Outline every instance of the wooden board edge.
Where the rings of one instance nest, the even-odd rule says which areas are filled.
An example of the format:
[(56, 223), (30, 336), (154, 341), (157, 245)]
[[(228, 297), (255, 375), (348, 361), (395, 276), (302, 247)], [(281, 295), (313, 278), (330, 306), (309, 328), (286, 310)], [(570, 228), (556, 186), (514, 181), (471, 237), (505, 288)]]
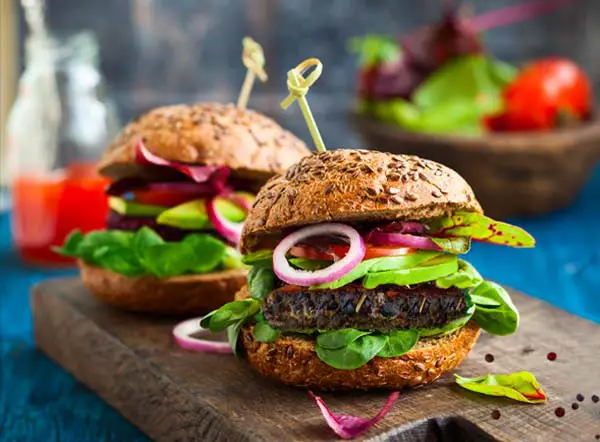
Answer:
[[(208, 408), (193, 407), (197, 402), (149, 363), (138, 357), (117, 339), (103, 332), (100, 328), (58, 297), (44, 296), (43, 290), (37, 284), (32, 290), (30, 299), (34, 326), (34, 337), (37, 347), (50, 358), (69, 372), (153, 440), (159, 441), (222, 441), (245, 442), (256, 441), (238, 429), (230, 426), (227, 421)], [(138, 382), (129, 383), (134, 376)], [(140, 383), (139, 377), (147, 378)], [(129, 404), (139, 404), (136, 408)], [(179, 404), (176, 409), (172, 404)]]

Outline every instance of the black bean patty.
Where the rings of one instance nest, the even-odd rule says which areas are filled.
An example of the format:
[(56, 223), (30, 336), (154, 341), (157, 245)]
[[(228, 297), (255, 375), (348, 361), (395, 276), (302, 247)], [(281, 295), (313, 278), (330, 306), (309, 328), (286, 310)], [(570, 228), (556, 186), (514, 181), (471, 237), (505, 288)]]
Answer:
[(320, 330), (333, 330), (345, 328), (353, 328), (361, 330), (386, 331), (394, 329), (423, 328), (435, 328), (443, 326), (456, 319), (464, 317), (468, 308), (464, 290), (455, 288), (441, 289), (430, 283), (410, 287), (389, 285), (380, 286), (374, 289), (366, 289), (360, 284), (352, 284), (333, 290), (310, 290), (304, 287), (285, 285), (273, 291), (265, 298), (263, 310), (265, 318), (273, 328), (289, 331)]

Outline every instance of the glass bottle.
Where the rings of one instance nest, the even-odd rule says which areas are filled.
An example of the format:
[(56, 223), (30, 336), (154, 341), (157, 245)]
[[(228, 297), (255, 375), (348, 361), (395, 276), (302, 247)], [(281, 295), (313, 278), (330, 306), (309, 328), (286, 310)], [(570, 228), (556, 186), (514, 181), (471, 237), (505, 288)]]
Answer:
[(118, 131), (119, 123), (114, 106), (107, 96), (98, 64), (98, 45), (93, 35), (87, 31), (63, 36), (38, 35), (29, 37), (26, 43), (26, 67), (20, 79), (18, 93), (7, 122), (7, 139), (12, 198), (12, 230), (15, 247), (26, 262), (48, 264), (68, 263), (72, 260), (57, 255), (51, 250), (52, 246), (61, 245), (70, 231), (78, 228), (84, 232), (103, 228), (108, 209), (104, 191), (107, 181), (95, 173), (94, 163)]

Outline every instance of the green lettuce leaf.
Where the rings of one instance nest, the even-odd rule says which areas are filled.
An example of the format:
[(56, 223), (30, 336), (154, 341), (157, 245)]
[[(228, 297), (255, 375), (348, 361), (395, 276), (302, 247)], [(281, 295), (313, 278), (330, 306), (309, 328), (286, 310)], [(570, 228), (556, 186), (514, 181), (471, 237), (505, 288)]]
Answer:
[(490, 243), (518, 247), (533, 247), (535, 244), (535, 239), (523, 229), (506, 223), (496, 221), (479, 213), (463, 212), (457, 212), (453, 216), (440, 218), (429, 222), (430, 234), (454, 237), (469, 237), (473, 239)]
[(385, 335), (385, 344), (377, 354), (377, 356), (387, 358), (400, 356), (408, 352), (415, 346), (419, 339), (419, 332), (413, 328), (409, 330), (394, 330), (389, 333), (389, 335)]
[(466, 261), (458, 258), (458, 270), (451, 274), (437, 279), (436, 284), (439, 288), (446, 289), (451, 287), (455, 287), (463, 289), (476, 287), (483, 282), (483, 279), (474, 267)]
[(469, 101), (475, 112), (474, 117), (478, 119), (485, 115), (493, 114), (502, 110), (502, 92), (507, 85), (516, 76), (517, 70), (504, 63), (485, 55), (469, 55), (463, 57), (459, 57), (447, 63), (426, 79), (413, 94), (413, 101), (420, 109), (429, 109), (455, 102)]
[(487, 395), (505, 397), (522, 402), (533, 404), (543, 403), (547, 401), (547, 396), (532, 373), (524, 371), (511, 374), (500, 374), (498, 375), (488, 374), (484, 376), (473, 378), (462, 377), (455, 374), (457, 384), (466, 389), (479, 393)]
[(401, 49), (397, 42), (393, 39), (388, 37), (376, 35), (367, 35), (363, 37), (355, 37), (350, 39), (347, 45), (348, 52), (359, 54), (359, 65), (367, 67), (384, 63), (394, 62), (401, 54)]
[(414, 91), (411, 102), (401, 99), (372, 101), (361, 100), (360, 111), (374, 115), (377, 119), (395, 124), (407, 131), (440, 134), (459, 134), (467, 136), (481, 135), (484, 131), (482, 117), (497, 113), (503, 109), (502, 91), (516, 74), (516, 68), (484, 55), (467, 55), (447, 63), (430, 76)]
[(513, 303), (509, 295), (503, 287), (495, 283), (489, 281), (485, 281), (471, 291), (471, 299), (476, 308), (472, 319), (485, 331), (495, 335), (503, 336), (512, 334), (518, 329), (519, 323), (519, 313), (516, 307)]

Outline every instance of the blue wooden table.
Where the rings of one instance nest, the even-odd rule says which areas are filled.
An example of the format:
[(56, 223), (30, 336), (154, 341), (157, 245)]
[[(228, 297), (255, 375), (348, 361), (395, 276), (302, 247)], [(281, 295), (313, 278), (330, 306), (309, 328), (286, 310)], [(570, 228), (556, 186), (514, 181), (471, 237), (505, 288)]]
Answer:
[[(32, 285), (46, 278), (75, 273), (71, 271), (54, 272), (37, 270), (23, 266), (11, 248), (8, 215), (3, 213), (0, 217), (0, 335), (2, 347), (0, 363), (0, 441), (138, 441), (148, 439), (93, 393), (35, 349), (32, 338), (32, 330), (28, 296)], [(576, 202), (568, 209), (543, 218), (528, 220), (510, 220), (525, 228), (536, 237), (538, 245), (535, 249), (521, 250), (476, 244), (468, 257), (483, 275), (545, 300), (576, 314), (600, 323), (600, 226), (600, 168)]]

